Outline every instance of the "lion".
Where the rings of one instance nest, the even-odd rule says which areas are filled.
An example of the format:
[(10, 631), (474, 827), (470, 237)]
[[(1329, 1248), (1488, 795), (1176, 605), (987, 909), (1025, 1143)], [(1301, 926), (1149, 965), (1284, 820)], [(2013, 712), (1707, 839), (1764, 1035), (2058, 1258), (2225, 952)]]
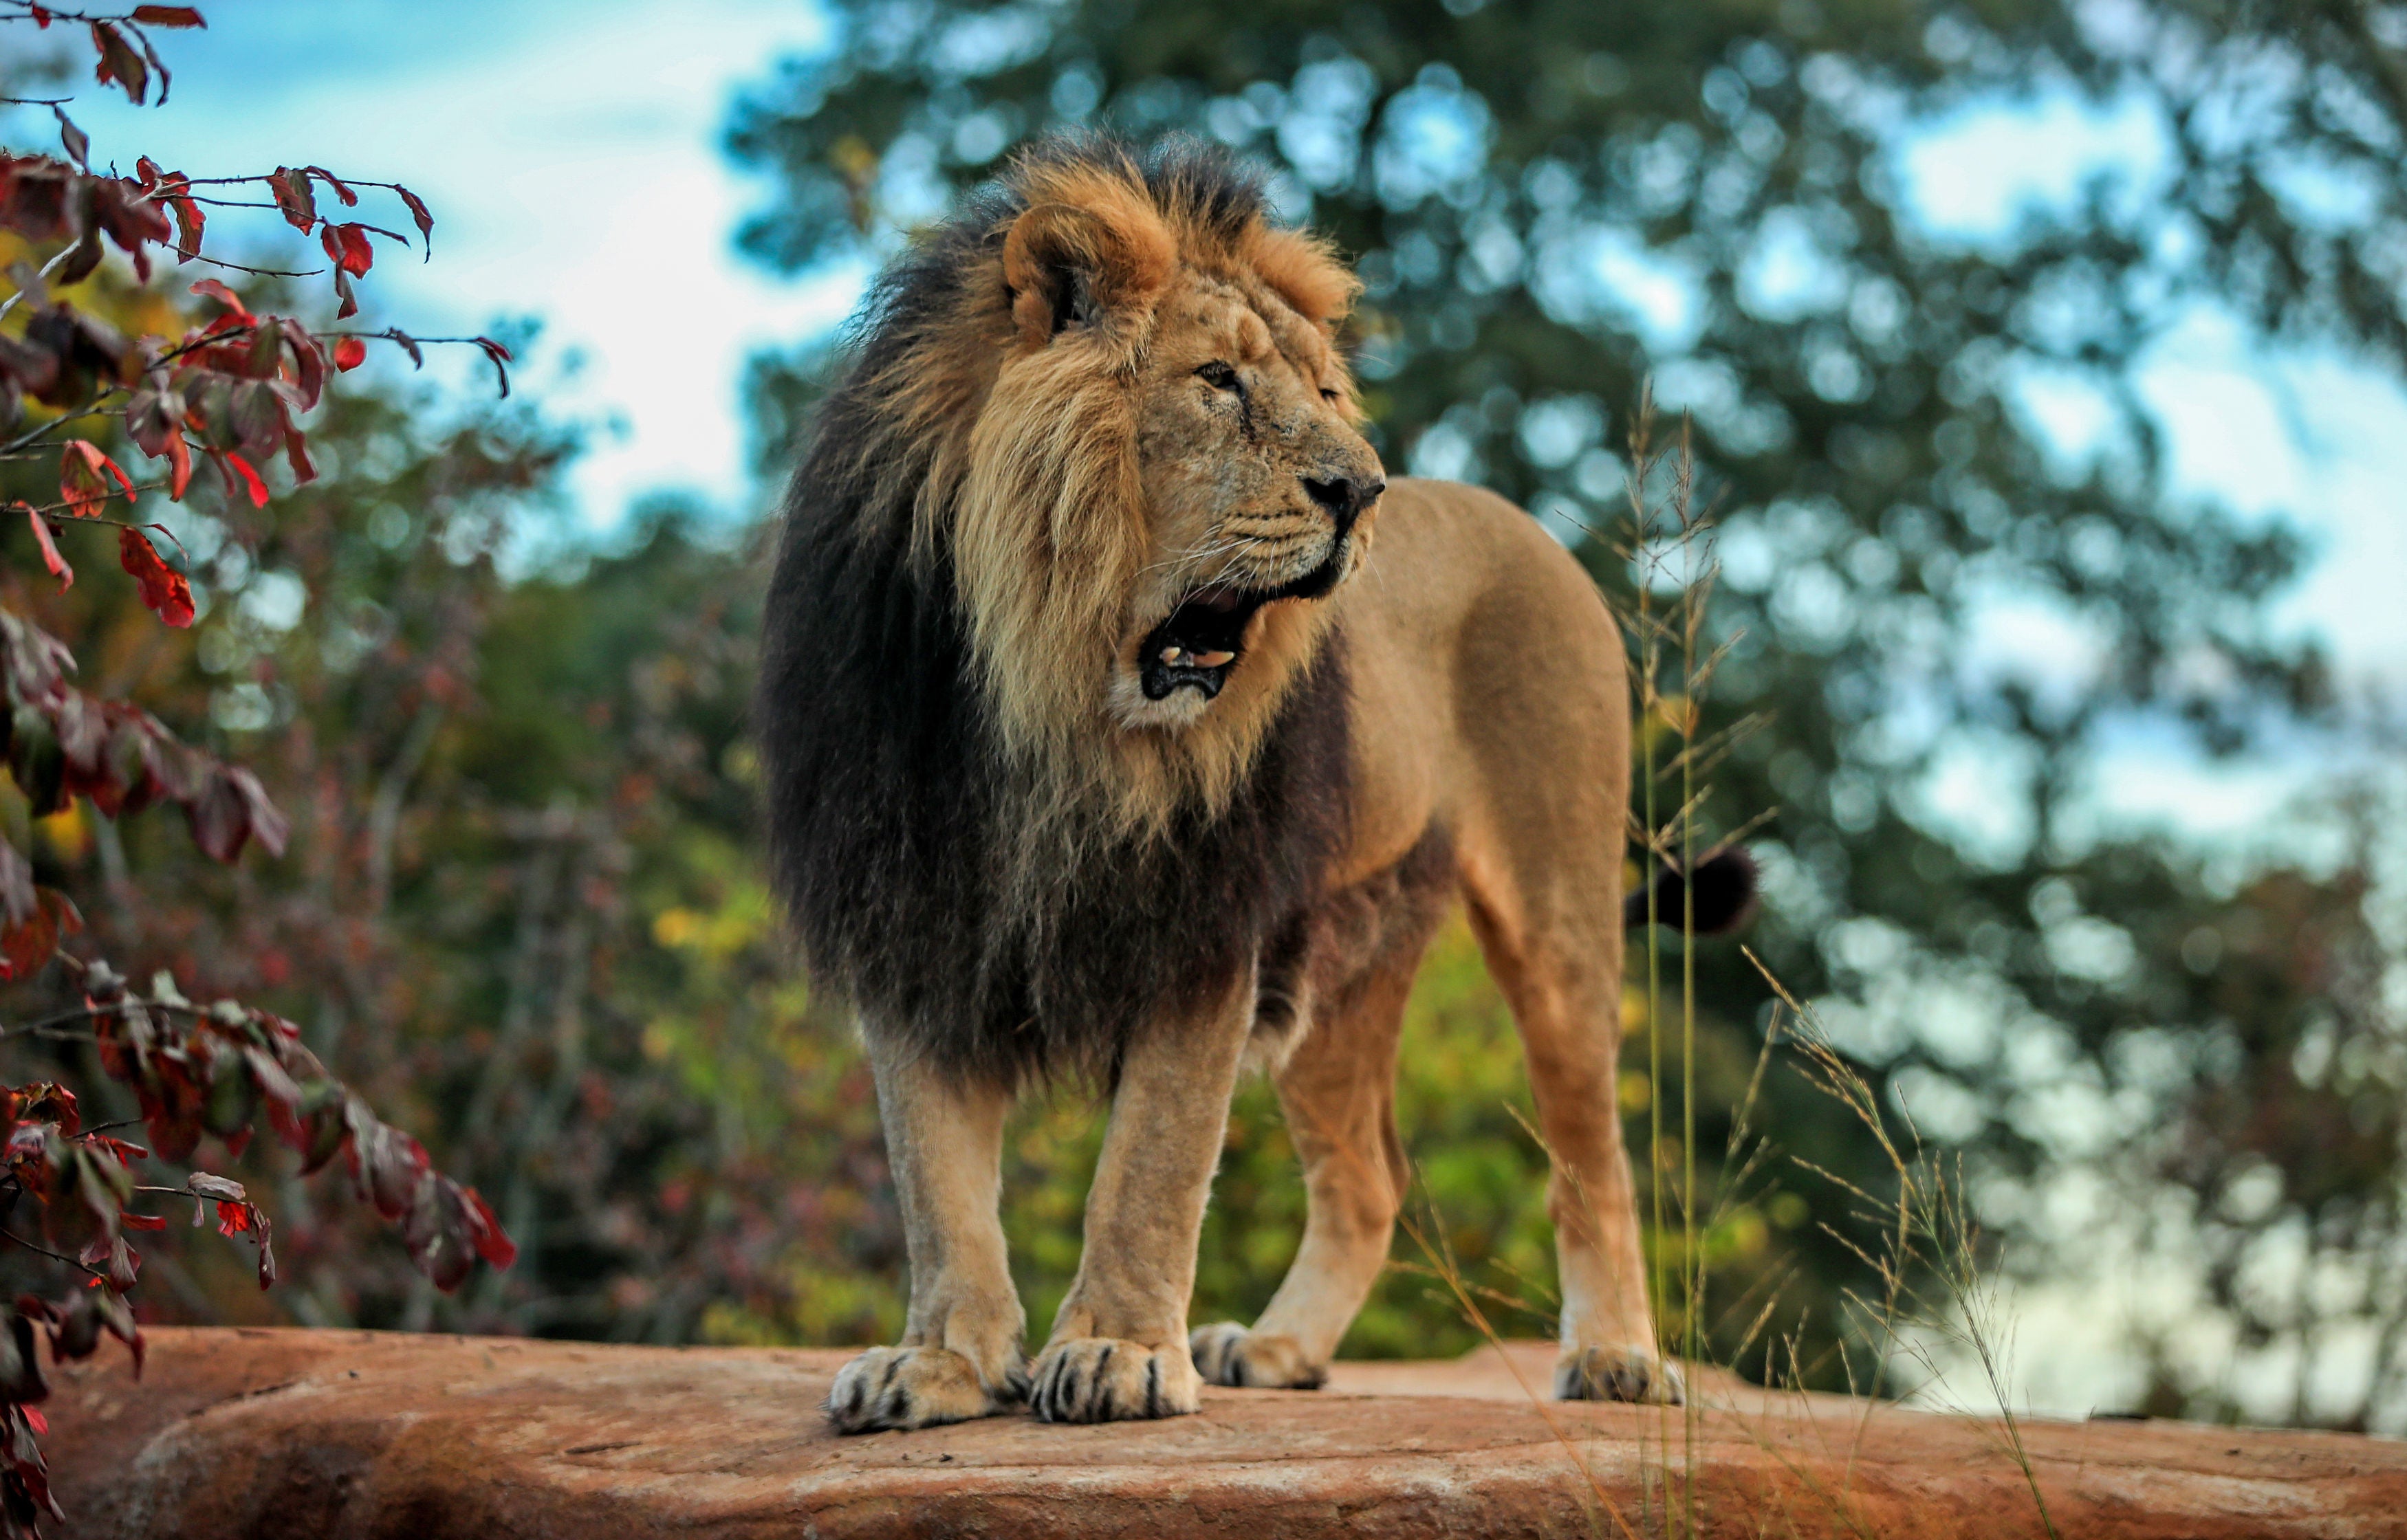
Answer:
[[(1335, 336), (1360, 286), (1326, 242), (1271, 221), (1260, 183), (1225, 155), (1175, 142), (1148, 155), (1087, 139), (1042, 144), (909, 248), (876, 283), (790, 485), (765, 617), (758, 712), (776, 880), (813, 979), (849, 997), (872, 1068), (909, 1256), (908, 1319), (899, 1345), (868, 1349), (839, 1372), (825, 1409), (841, 1432), (924, 1428), (1029, 1406), (1043, 1420), (1082, 1422), (1195, 1413), (1202, 1385), (1315, 1388), (1385, 1263), (1408, 1174), (1391, 1114), (1401, 1017), (1421, 953), (1459, 896), (1517, 1020), (1553, 1171), (1547, 1199), (1560, 1259), (1559, 1396), (1676, 1403), (1682, 1381), (1657, 1349), (1617, 1095), (1630, 716), (1619, 631), (1580, 565), (1530, 516), (1486, 490), (1386, 475)], [(1291, 1270), (1258, 1321), (1187, 1327), (1201, 1223), (1236, 1081), (1249, 1065), (1271, 1073), (1303, 1166), (1309, 1218)], [(1032, 1366), (998, 1212), (1004, 1120), (1024, 1088), (1064, 1076), (1108, 1089), (1110, 1120), (1087, 1206), (1082, 1264)]]

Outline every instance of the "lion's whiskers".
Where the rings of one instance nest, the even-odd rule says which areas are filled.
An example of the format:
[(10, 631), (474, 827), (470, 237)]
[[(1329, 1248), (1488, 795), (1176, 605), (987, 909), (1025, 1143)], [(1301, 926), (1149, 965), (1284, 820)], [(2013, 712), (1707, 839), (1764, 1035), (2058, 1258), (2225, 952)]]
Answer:
[(1146, 572), (1183, 564), (1199, 564), (1219, 558), (1232, 557), (1268, 544), (1274, 536), (1237, 536), (1176, 553), (1139, 571)]

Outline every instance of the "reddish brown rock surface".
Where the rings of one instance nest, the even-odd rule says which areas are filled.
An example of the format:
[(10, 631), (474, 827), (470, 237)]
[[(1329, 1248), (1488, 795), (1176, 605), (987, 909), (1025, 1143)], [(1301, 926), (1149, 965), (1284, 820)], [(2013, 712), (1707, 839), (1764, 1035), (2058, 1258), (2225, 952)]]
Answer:
[[(1512, 1369), (1540, 1387), (1548, 1355), (1537, 1345), (1442, 1364), (1344, 1364), (1322, 1393), (1207, 1391), (1203, 1415), (1153, 1423), (1056, 1428), (1018, 1416), (915, 1434), (834, 1438), (816, 1412), (842, 1351), (678, 1349), (305, 1331), (161, 1330), (138, 1392), (120, 1354), (57, 1375), (50, 1447), (68, 1535), (236, 1540), (477, 1537), (1062, 1536), (1241, 1537), (1661, 1534), (1664, 1469), (1693, 1465), (1701, 1531), (1715, 1535), (2001, 1536), (2043, 1533), (2031, 1492), (1992, 1425), (1827, 1397), (1771, 1397), (1717, 1380), (1690, 1434), (1677, 1412), (1531, 1403)], [(2244, 1432), (2171, 1423), (2040, 1422), (2023, 1430), (2055, 1527), (2064, 1536), (2407, 1536), (2407, 1444), (2339, 1435)]]

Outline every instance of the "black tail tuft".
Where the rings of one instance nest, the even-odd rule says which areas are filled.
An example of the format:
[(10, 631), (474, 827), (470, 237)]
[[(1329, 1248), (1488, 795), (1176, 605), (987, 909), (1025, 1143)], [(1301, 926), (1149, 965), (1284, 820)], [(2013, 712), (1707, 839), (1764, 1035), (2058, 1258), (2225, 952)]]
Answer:
[[(1734, 930), (1750, 919), (1756, 908), (1758, 868), (1745, 851), (1732, 847), (1710, 855), (1694, 869), (1693, 925), (1698, 935), (1716, 935)], [(1684, 923), (1684, 896), (1688, 884), (1680, 871), (1662, 869), (1652, 882), (1656, 922), (1676, 931)], [(1643, 929), (1648, 922), (1648, 891), (1643, 888), (1627, 895), (1624, 909), (1627, 928)]]

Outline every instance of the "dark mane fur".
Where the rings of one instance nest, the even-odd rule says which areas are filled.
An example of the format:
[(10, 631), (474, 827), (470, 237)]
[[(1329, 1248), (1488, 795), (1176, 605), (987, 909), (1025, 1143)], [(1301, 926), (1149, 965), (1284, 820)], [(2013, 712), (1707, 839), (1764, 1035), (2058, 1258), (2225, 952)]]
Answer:
[[(994, 261), (1017, 199), (1008, 187), (987, 189), (884, 275), (857, 328), (851, 368), (824, 403), (789, 495), (766, 616), (755, 716), (765, 766), (775, 876), (816, 978), (853, 997), (869, 1030), (898, 1039), (959, 1075), (1011, 1080), (1052, 1074), (1109, 1076), (1128, 1028), (1144, 1014), (1218, 984), (1311, 902), (1346, 816), (1348, 701), (1342, 639), (1332, 639), (1288, 698), (1244, 785), (1217, 817), (1195, 809), (1152, 835), (1061, 840), (1061, 860), (1033, 895), (1004, 875), (1022, 807), (977, 687), (947, 553), (913, 558), (913, 507), (926, 467), (896, 462), (916, 449), (892, 434), (887, 391), (874, 388), (960, 311), (975, 270)], [(1260, 191), (1224, 159), (1184, 151), (1147, 164), (1148, 190), (1215, 219), (1253, 218)], [(1051, 150), (1056, 155), (1118, 153), (1090, 145)]]

